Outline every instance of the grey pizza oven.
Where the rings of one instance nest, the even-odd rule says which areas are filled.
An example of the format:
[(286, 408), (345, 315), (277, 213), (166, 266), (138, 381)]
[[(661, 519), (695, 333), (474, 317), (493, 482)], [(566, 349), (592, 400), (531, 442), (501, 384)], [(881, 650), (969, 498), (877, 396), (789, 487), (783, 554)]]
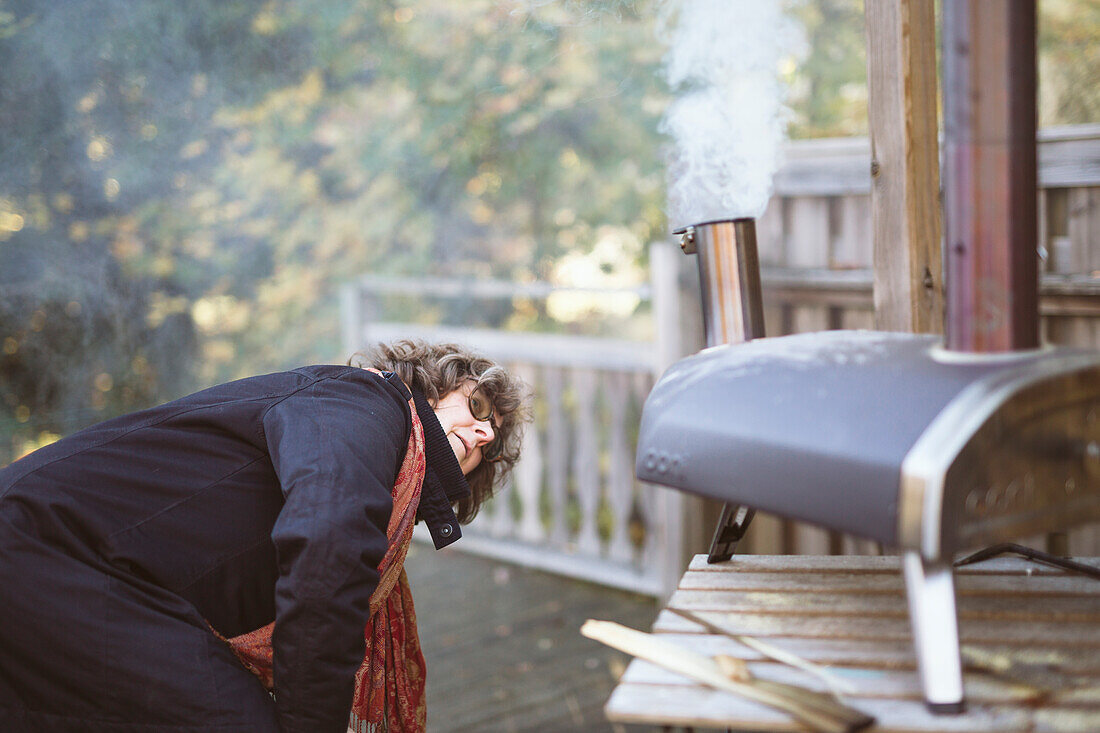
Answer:
[(952, 566), (956, 553), (1100, 519), (1100, 353), (1039, 345), (1036, 203), (1034, 1), (947, 0), (943, 6), (946, 336), (841, 330), (764, 339), (754, 222), (747, 219), (701, 223), (681, 230), (684, 252), (698, 254), (708, 348), (673, 365), (656, 384), (643, 409), (636, 461), (638, 478), (727, 502), (714, 547), (722, 544), (724, 524), (733, 539), (711, 559), (723, 558), (757, 508), (882, 543), (900, 552), (925, 702), (937, 713), (964, 709)]
[(715, 346), (673, 365), (659, 381), (644, 404), (635, 469), (639, 479), (812, 523), (880, 542), (901, 552), (912, 626), (926, 699), (932, 710), (948, 712), (962, 709), (962, 686), (951, 561), (958, 552), (1100, 519), (1100, 354), (1067, 349), (1044, 349), (996, 358), (966, 358), (942, 348), (938, 337), (883, 332), (829, 331)]

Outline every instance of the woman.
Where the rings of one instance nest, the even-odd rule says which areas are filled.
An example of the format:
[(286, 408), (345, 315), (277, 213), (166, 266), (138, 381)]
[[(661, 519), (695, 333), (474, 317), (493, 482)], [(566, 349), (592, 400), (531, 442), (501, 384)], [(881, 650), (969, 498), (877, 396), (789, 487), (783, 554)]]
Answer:
[[(316, 366), (233, 382), (85, 429), (0, 470), (0, 715), (8, 731), (345, 731), (354, 700), (356, 727), (422, 728), (422, 663), (415, 637), (415, 619), (400, 568), (413, 518), (424, 520), (438, 549), (459, 539), (458, 521), (469, 521), (516, 459), (525, 411), (523, 385), (496, 365), (458, 346), (402, 341), (364, 353), (355, 366)], [(273, 682), (274, 703), (259, 681)]]

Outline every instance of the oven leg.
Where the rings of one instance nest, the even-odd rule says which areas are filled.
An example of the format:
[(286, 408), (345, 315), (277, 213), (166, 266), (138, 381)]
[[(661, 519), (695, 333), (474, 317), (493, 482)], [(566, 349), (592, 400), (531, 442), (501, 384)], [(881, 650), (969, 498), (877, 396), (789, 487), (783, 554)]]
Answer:
[(921, 681), (927, 707), (934, 713), (946, 714), (963, 712), (965, 705), (963, 695), (960, 650), (952, 566), (946, 561), (931, 562), (922, 558), (919, 552), (904, 552), (903, 566), (913, 638)]

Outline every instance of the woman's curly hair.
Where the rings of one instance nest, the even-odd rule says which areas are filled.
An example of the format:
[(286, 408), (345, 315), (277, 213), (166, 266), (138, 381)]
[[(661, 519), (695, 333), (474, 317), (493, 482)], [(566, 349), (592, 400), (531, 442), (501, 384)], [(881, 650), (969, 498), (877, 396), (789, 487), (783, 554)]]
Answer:
[(348, 363), (354, 366), (375, 368), (396, 373), (410, 388), (418, 390), (433, 404), (471, 380), (491, 400), (499, 426), (494, 426), (497, 439), (502, 441), (501, 458), (494, 462), (482, 461), (467, 477), (472, 496), (457, 503), (456, 511), (459, 522), (466, 524), (474, 518), (483, 503), (491, 497), (518, 460), (524, 426), (531, 419), (529, 386), (494, 362), (475, 353), (463, 346), (451, 343), (435, 344), (420, 340), (404, 339), (386, 343), (379, 343), (353, 355)]

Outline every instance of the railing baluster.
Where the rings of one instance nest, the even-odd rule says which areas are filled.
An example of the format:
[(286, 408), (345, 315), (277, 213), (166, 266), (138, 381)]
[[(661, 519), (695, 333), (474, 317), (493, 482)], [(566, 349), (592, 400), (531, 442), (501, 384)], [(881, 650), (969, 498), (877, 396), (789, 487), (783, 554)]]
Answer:
[(568, 466), (568, 427), (562, 402), (563, 392), (563, 369), (557, 366), (547, 366), (543, 368), (545, 395), (547, 410), (547, 451), (548, 455), (547, 476), (551, 515), (550, 528), (550, 541), (556, 548), (564, 548), (568, 539), (568, 530), (566, 520), (566, 482)]
[(502, 538), (509, 537), (514, 534), (510, 503), (511, 499), (510, 494), (515, 485), (514, 476), (510, 475), (506, 480), (498, 495), (492, 500), (492, 514), (489, 522), (488, 531), (492, 536)]
[(574, 368), (572, 372), (574, 393), (576, 398), (575, 429), (577, 440), (574, 449), (573, 470), (578, 501), (581, 512), (581, 520), (577, 543), (578, 552), (599, 555), (600, 545), (597, 521), (599, 501), (599, 484), (595, 397), (595, 371), (587, 368)]
[[(661, 573), (668, 563), (670, 553), (676, 554), (677, 569), (679, 569), (679, 548), (669, 548), (670, 537), (667, 526), (668, 518), (658, 513), (663, 501), (662, 490), (653, 484), (641, 483), (640, 488), (640, 503), (644, 533), (642, 552), (642, 566), (650, 572)], [(635, 372), (632, 381), (632, 391), (640, 412), (640, 408), (652, 388), (654, 379), (651, 373), (644, 372)]]
[(629, 524), (633, 496), (633, 459), (627, 445), (625, 417), (628, 398), (627, 375), (619, 372), (606, 373), (605, 384), (610, 418), (609, 423), (609, 461), (608, 492), (613, 521), (611, 536), (608, 548), (610, 559), (627, 562), (632, 560), (633, 550), (629, 535)]
[[(525, 542), (540, 542), (546, 534), (540, 519), (540, 495), (542, 487), (542, 473), (543, 465), (539, 427), (537, 418), (528, 428), (524, 438), (523, 450), (519, 461), (515, 468), (515, 481), (521, 501), (521, 513), (516, 535)], [(513, 365), (513, 369), (517, 376), (534, 386), (537, 382), (537, 369), (533, 364), (523, 363)]]

